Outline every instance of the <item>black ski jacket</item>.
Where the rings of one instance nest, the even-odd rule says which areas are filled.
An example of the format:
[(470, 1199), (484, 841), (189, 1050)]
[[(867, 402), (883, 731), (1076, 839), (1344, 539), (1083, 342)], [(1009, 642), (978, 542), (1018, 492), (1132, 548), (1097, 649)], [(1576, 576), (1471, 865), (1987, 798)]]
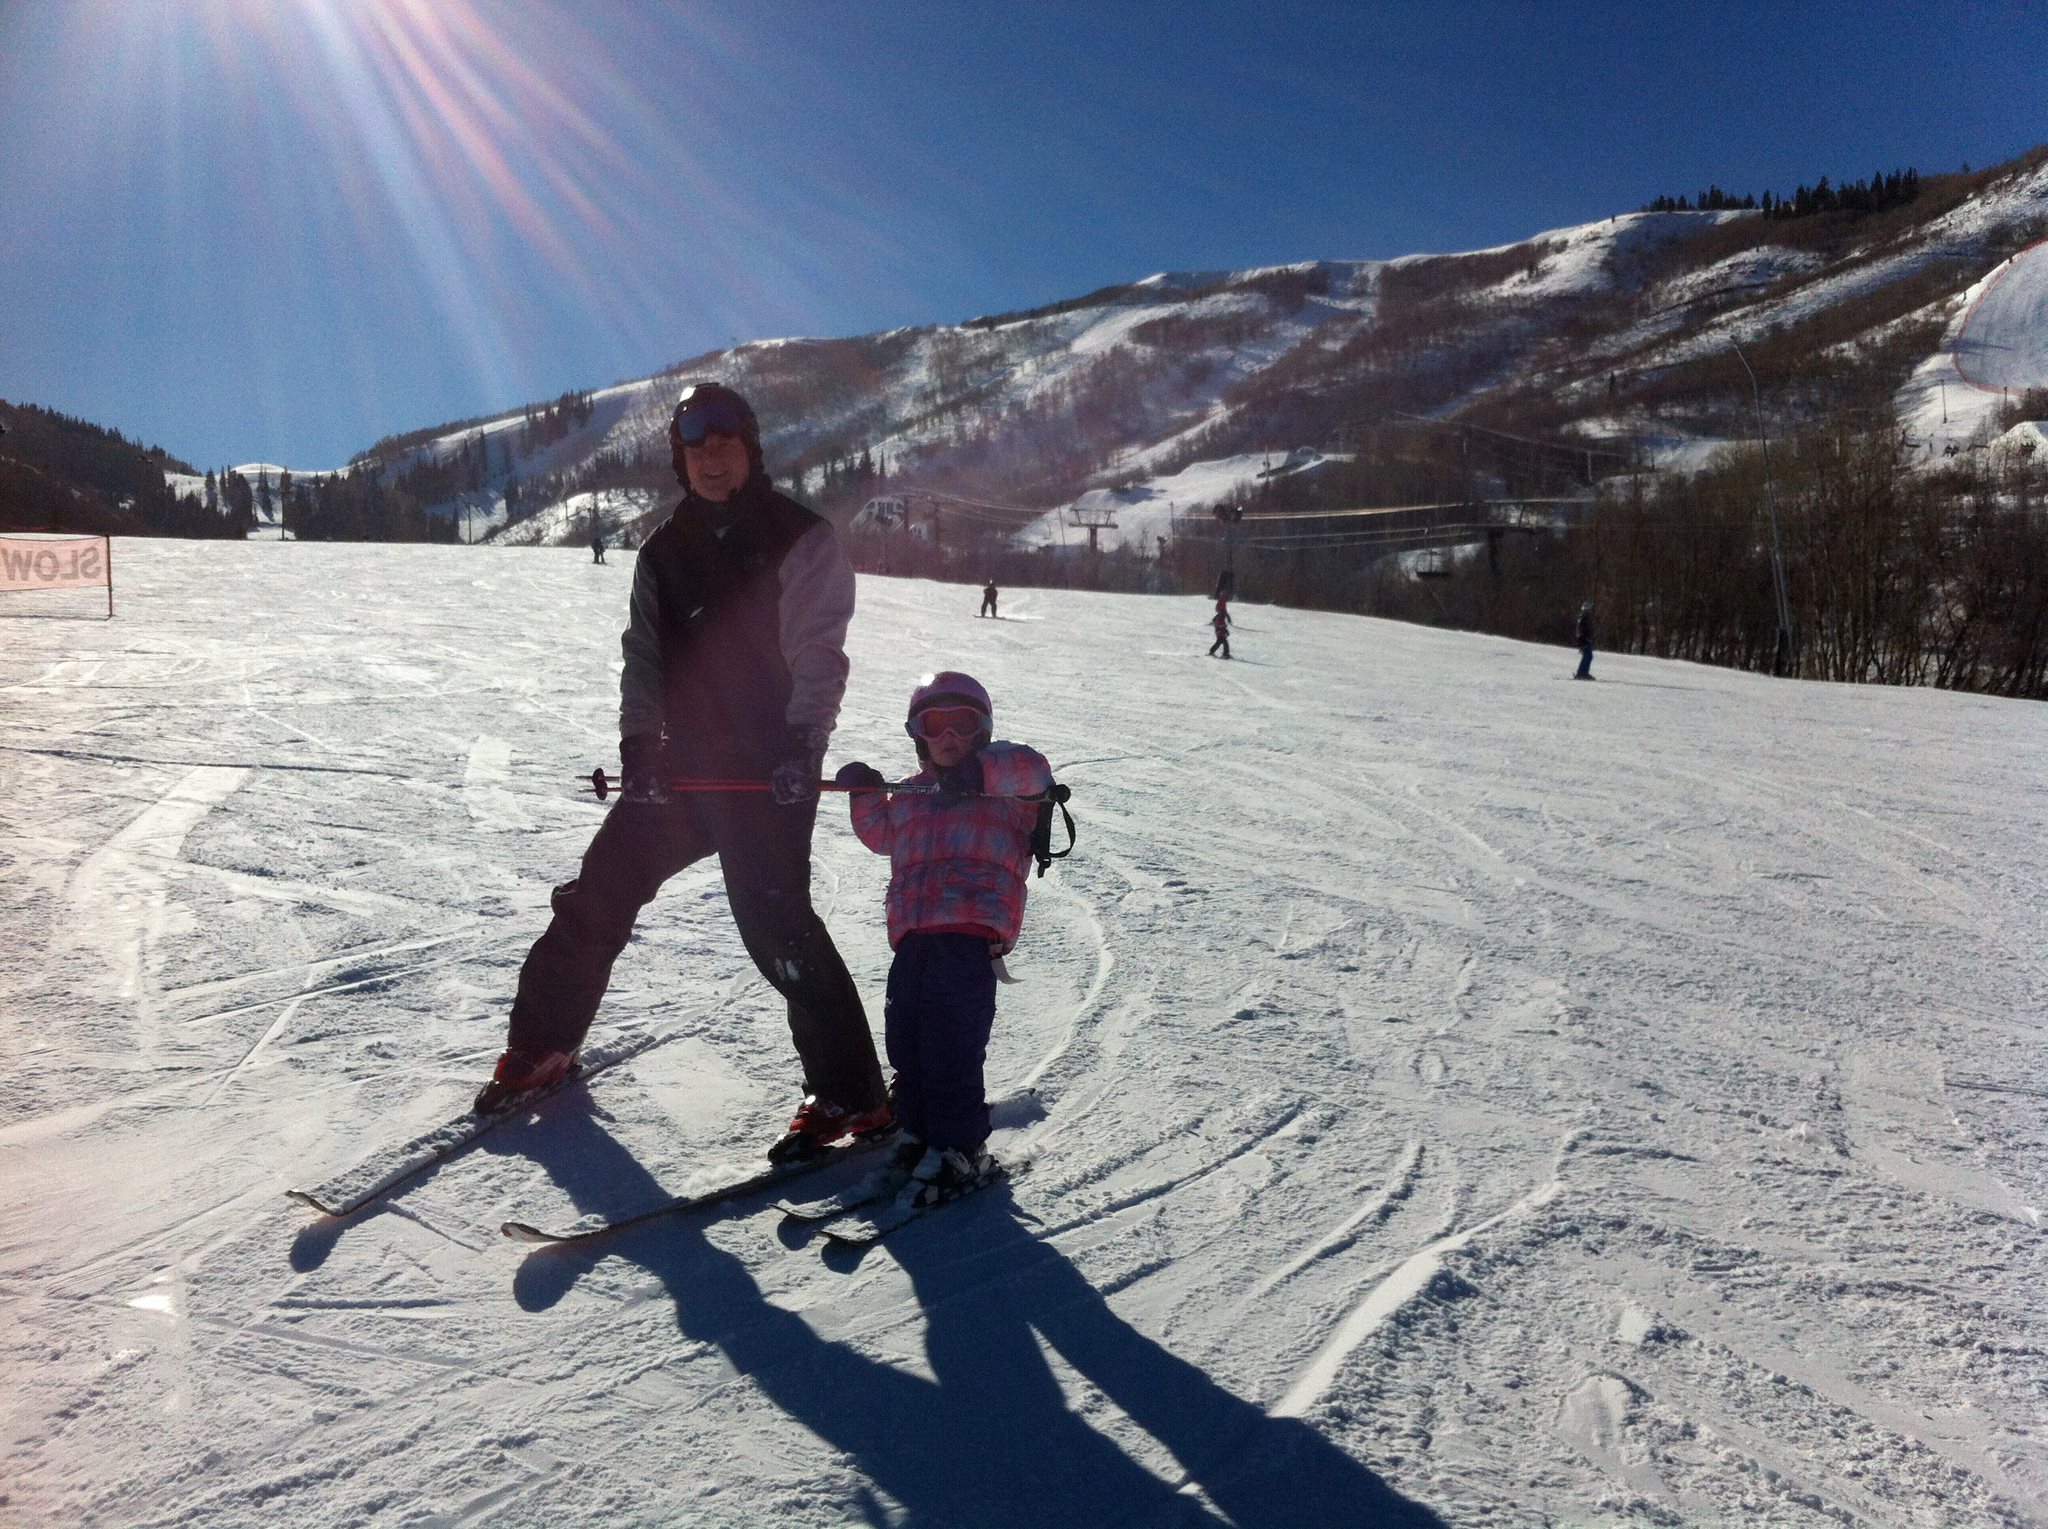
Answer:
[(621, 736), (665, 734), (672, 764), (686, 774), (758, 776), (790, 756), (790, 728), (833, 729), (850, 670), (843, 646), (856, 599), (853, 572), (829, 523), (757, 477), (721, 505), (688, 494), (641, 548), (637, 558), (629, 622), (622, 636)]

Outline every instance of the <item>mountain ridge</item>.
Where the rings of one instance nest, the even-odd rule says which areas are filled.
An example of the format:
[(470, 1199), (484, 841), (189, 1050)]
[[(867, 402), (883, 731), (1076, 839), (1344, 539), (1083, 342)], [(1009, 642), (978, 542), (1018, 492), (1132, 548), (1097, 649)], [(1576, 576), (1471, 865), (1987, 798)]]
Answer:
[[(323, 479), (356, 472), (466, 540), (581, 541), (594, 523), (631, 539), (674, 493), (662, 432), (672, 394), (685, 376), (727, 381), (753, 397), (777, 475), (843, 521), (885, 485), (891, 490), (1060, 517), (1088, 493), (1172, 477), (1198, 462), (1310, 449), (1329, 454), (1402, 420), (1448, 421), (1594, 449), (1636, 469), (1690, 466), (1753, 429), (1752, 390), (1733, 347), (1784, 421), (1839, 407), (1897, 410), (1906, 429), (1952, 446), (1988, 424), (1993, 409), (1960, 372), (1931, 367), (1967, 299), (1999, 267), (2048, 233), (2048, 146), (1982, 171), (1924, 177), (1916, 200), (1872, 212), (1785, 218), (1740, 210), (1623, 212), (1483, 249), (1367, 260), (1315, 258), (1237, 270), (1167, 270), (1032, 308), (848, 337), (773, 337), (702, 353), (644, 377), (384, 439), (341, 469), (292, 470), (307, 504)], [(166, 463), (170, 492), (199, 498), (203, 481)], [(301, 512), (299, 535), (352, 534)], [(258, 524), (275, 535), (293, 515), (278, 504)]]

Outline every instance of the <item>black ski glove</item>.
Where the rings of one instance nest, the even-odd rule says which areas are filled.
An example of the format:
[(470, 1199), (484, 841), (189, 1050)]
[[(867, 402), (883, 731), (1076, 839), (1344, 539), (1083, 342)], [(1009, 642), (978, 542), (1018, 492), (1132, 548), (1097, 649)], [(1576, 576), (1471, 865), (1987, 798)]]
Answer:
[(863, 762), (850, 762), (840, 767), (834, 776), (835, 783), (853, 790), (874, 790), (886, 785), (885, 779), (881, 772)]
[(621, 765), (620, 792), (621, 800), (641, 804), (664, 805), (671, 799), (663, 782), (666, 771), (665, 747), (659, 734), (639, 734), (622, 738), (620, 746)]
[(815, 797), (829, 734), (827, 729), (811, 726), (793, 725), (789, 727), (784, 760), (773, 769), (770, 779), (773, 798), (780, 805), (794, 805)]

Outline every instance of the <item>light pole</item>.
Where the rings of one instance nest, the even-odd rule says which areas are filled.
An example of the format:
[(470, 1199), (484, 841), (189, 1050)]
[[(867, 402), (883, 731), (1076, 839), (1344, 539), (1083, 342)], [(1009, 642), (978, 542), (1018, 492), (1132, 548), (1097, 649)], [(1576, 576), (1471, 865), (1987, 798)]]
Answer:
[(1751, 380), (1765, 483), (1765, 497), (1772, 539), (1772, 565), (1779, 624), (1777, 657), (1773, 672), (1781, 674), (1797, 666), (1780, 535), (1759, 386), (1753, 369), (1737, 343), (1731, 339), (1731, 346)]

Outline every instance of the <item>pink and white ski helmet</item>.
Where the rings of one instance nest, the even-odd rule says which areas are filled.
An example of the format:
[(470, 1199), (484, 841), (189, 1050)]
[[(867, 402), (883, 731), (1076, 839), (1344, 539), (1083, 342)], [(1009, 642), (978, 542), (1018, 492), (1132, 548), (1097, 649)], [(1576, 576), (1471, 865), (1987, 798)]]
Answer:
[(970, 675), (956, 671), (940, 671), (923, 678), (913, 693), (906, 715), (906, 730), (916, 739), (915, 720), (925, 710), (949, 707), (970, 707), (979, 712), (985, 720), (979, 741), (984, 744), (993, 736), (993, 705), (984, 687)]

